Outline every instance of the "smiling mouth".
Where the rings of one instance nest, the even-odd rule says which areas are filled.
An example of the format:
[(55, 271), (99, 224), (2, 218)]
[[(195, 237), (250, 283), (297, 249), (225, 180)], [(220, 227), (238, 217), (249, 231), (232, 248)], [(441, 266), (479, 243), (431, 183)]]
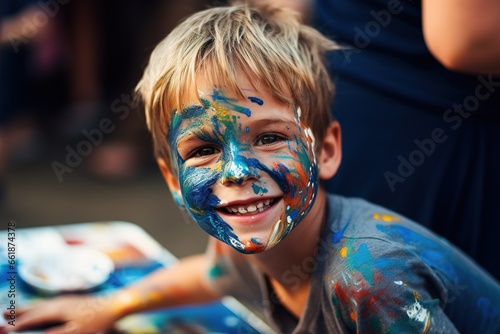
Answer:
[(239, 205), (229, 205), (219, 209), (230, 214), (239, 215), (251, 215), (257, 213), (262, 212), (268, 209), (274, 205), (280, 198), (269, 198), (271, 199), (259, 200), (249, 204)]

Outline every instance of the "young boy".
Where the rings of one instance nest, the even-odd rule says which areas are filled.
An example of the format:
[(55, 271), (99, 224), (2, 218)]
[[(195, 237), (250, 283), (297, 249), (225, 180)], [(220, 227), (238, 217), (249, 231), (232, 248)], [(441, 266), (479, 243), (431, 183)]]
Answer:
[(88, 297), (63, 297), (18, 312), (17, 330), (46, 321), (62, 321), (67, 323), (50, 333), (86, 333), (108, 328), (114, 321), (127, 314), (154, 308), (209, 301), (229, 294), (263, 311), (272, 326), (280, 333), (424, 333), (494, 333), (500, 331), (500, 288), (498, 283), (455, 248), (425, 229), (390, 211), (358, 199), (350, 199), (326, 194), (320, 182), (334, 176), (341, 160), (340, 129), (338, 123), (330, 120), (328, 107), (333, 89), (323, 61), (323, 54), (338, 47), (316, 31), (299, 23), (291, 13), (279, 9), (255, 10), (243, 5), (207, 9), (192, 16), (178, 26), (154, 51), (138, 90), (145, 103), (146, 114), (160, 168), (178, 204), (212, 237), (206, 254), (184, 259), (172, 268), (159, 271), (136, 285), (126, 288), (107, 301), (91, 321), (74, 311), (80, 304), (98, 302)]

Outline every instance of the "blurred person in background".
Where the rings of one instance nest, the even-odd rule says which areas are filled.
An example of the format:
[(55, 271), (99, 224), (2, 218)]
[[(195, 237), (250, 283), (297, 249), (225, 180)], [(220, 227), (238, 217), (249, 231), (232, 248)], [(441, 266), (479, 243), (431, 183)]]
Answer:
[[(23, 1), (5, 0), (0, 3), (0, 207), (4, 191), (4, 181), (8, 164), (11, 159), (28, 161), (39, 156), (40, 150), (38, 139), (39, 135), (39, 126), (44, 127), (60, 106), (64, 104), (64, 90), (61, 80), (63, 76), (64, 60), (63, 30), (59, 18), (53, 18), (35, 1)], [(48, 88), (56, 88), (58, 93), (56, 97)]]
[(440, 234), (469, 254), (499, 280), (500, 269), (496, 255), (500, 253), (499, 232), (500, 213), (496, 207), (500, 201), (500, 118), (500, 2), (487, 0), (446, 1), (366, 0), (359, 1), (339, 0), (256, 0), (262, 3), (293, 7), (301, 13), (304, 19), (344, 47), (344, 52), (330, 55), (330, 70), (336, 84), (335, 104), (330, 109), (342, 126), (344, 155), (338, 174), (326, 184), (328, 190), (348, 196), (358, 196), (400, 212)]
[(83, 158), (82, 169), (100, 181), (126, 181), (137, 175), (146, 161), (151, 161), (147, 132), (141, 118), (134, 108), (132, 92), (152, 47), (183, 17), (212, 3), (207, 0), (186, 0), (182, 4), (168, 1), (134, 1), (60, 0), (30, 1), (5, 0), (0, 3), (0, 192), (4, 192), (3, 186), (9, 161), (27, 162), (39, 159), (63, 161), (68, 153), (66, 146), (74, 148), (79, 141), (86, 138), (83, 132), (98, 129), (101, 119), (110, 118), (114, 131), (104, 134), (99, 144), (92, 147), (92, 153)]

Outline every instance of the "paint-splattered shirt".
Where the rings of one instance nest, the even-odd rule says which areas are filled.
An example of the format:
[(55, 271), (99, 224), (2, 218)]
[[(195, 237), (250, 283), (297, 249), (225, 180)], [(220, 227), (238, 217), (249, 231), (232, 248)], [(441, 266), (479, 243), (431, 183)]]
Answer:
[(213, 242), (210, 247), (214, 263), (209, 275), (215, 288), (224, 294), (233, 295), (251, 307), (261, 311), (278, 332), (283, 333), (500, 333), (500, 285), (490, 276), (456, 248), (426, 229), (386, 209), (359, 199), (351, 199), (328, 195), (328, 221), (319, 243), (315, 266), (312, 261), (301, 263), (284, 274), (283, 280), (291, 285), (297, 284), (312, 271), (310, 291), (304, 313), (298, 320), (281, 305), (264, 275), (247, 260), (246, 256), (219, 242)]

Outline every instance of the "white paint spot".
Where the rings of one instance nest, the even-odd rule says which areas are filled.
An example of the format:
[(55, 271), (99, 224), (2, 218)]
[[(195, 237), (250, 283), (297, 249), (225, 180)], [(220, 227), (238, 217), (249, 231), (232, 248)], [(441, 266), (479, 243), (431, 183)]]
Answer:
[(236, 327), (239, 323), (239, 322), (238, 318), (231, 316), (227, 316), (226, 318), (225, 316), (224, 323), (229, 327)]
[(304, 131), (307, 137), (311, 138), (311, 142), (312, 150), (311, 148), (313, 155), (313, 160), (314, 164), (318, 164), (317, 163), (315, 152), (315, 138), (310, 128), (306, 128)]
[(394, 281), (395, 284), (399, 285), (403, 285), (403, 282), (401, 281)]
[(426, 322), (429, 316), (429, 311), (422, 306), (417, 299), (416, 301), (415, 299), (415, 303), (410, 306), (407, 310), (406, 312), (409, 318), (412, 320), (420, 322)]
[(274, 226), (273, 230), (269, 239), (269, 241), (268, 248), (271, 244), (272, 245), (277, 241), (275, 241), (279, 228), (281, 224), (281, 220), (278, 220)]
[(235, 247), (239, 249), (245, 249), (245, 247), (241, 242), (237, 240), (232, 237), (230, 237), (230, 243)]

